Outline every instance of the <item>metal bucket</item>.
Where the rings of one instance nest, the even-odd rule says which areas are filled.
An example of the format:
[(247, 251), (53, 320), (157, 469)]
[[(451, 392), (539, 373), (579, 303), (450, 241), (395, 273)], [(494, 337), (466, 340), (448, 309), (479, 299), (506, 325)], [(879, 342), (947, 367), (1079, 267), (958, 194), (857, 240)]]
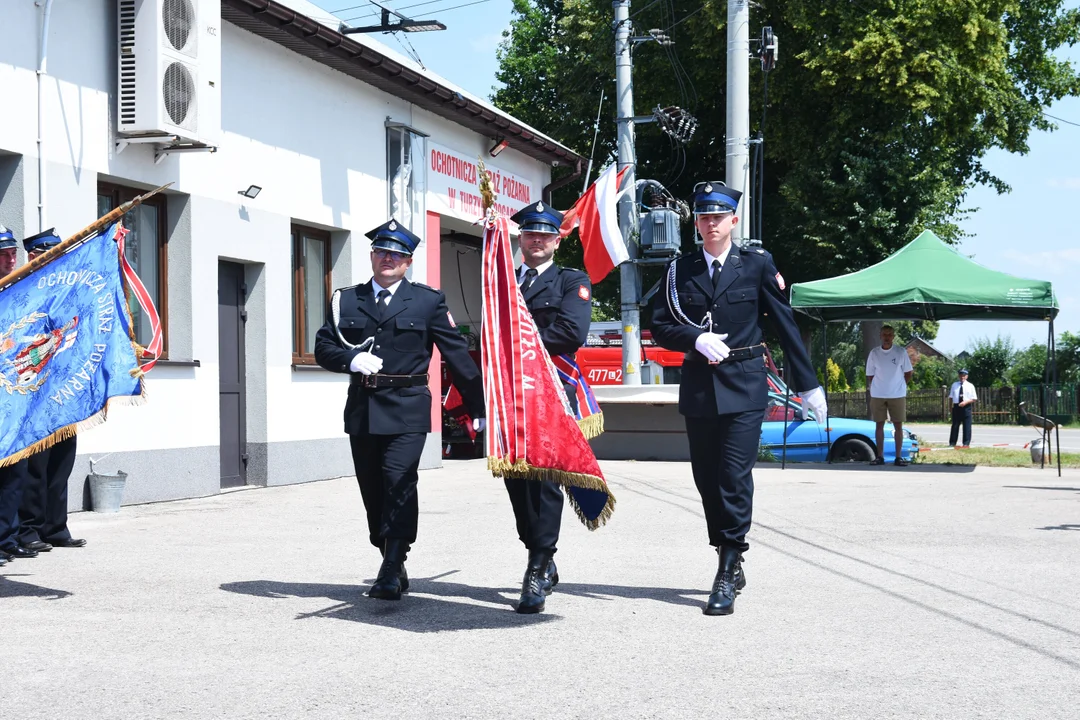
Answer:
[(1051, 462), (1051, 455), (1049, 451), (1044, 448), (1044, 442), (1042, 437), (1034, 440), (1030, 443), (1030, 451), (1032, 463), (1038, 465)]
[(114, 475), (109, 475), (92, 472), (89, 476), (92, 511), (102, 513), (115, 513), (119, 511), (127, 475), (124, 471), (119, 471)]

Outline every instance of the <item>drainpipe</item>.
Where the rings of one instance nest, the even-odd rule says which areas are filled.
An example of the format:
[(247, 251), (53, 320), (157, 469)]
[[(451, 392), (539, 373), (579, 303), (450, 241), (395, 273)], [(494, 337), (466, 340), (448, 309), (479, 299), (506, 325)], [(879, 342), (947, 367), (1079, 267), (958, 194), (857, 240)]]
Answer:
[(550, 205), (552, 204), (552, 195), (554, 191), (581, 177), (583, 171), (582, 164), (582, 159), (579, 158), (576, 162), (575, 169), (570, 175), (550, 183), (543, 188), (542, 193), (542, 199)]
[(45, 209), (44, 205), (45, 183), (45, 161), (43, 151), (43, 79), (46, 73), (48, 33), (51, 12), (52, 0), (38, 0), (34, 3), (43, 8), (41, 35), (39, 46), (39, 58), (37, 74), (37, 145), (38, 167), (38, 232), (45, 231)]

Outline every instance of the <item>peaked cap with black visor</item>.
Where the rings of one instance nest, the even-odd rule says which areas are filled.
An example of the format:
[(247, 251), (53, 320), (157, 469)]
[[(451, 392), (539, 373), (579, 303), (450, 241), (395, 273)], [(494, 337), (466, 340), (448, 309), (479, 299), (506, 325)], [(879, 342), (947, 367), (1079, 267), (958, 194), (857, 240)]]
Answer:
[(366, 233), (366, 237), (372, 240), (371, 246), (372, 250), (381, 249), (412, 256), (421, 239), (391, 217), (388, 222)]
[(513, 222), (517, 223), (521, 232), (531, 232), (558, 235), (563, 219), (563, 214), (540, 201), (521, 209), (510, 218)]

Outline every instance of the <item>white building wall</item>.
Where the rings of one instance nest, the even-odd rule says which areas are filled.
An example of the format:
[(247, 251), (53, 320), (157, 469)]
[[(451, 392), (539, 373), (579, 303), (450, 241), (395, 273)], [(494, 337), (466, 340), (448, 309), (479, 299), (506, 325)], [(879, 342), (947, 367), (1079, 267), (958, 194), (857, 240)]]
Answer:
[[(45, 223), (66, 237), (95, 218), (98, 180), (148, 187), (170, 182), (169, 222), (178, 226), (169, 243), (169, 356), (172, 361), (199, 361), (199, 367), (161, 365), (148, 375), (148, 403), (142, 407), (112, 409), (107, 423), (79, 436), (80, 460), (72, 479), (72, 507), (81, 507), (86, 456), (111, 456), (98, 467), (130, 473), (125, 503), (204, 494), (218, 491), (218, 386), (217, 267), (220, 258), (248, 265), (249, 321), (246, 328), (249, 482), (276, 484), (352, 473), (341, 418), (348, 378), (324, 371), (292, 368), (291, 223), (296, 222), (331, 230), (340, 254), (333, 273), (335, 286), (359, 283), (371, 277), (366, 231), (387, 219), (386, 119), (410, 124), (442, 145), (486, 158), (493, 141), (227, 23), (221, 25), (221, 129), (218, 152), (171, 155), (155, 165), (152, 146), (131, 144), (118, 153), (113, 132), (116, 73), (116, 0), (54, 0), (44, 90)], [(22, 235), (37, 232), (36, 74), (40, 11), (31, 0), (3, 0), (0, 12), (5, 38), (0, 45), (0, 82), (7, 111), (0, 114), (0, 153), (22, 155), (22, 175), (9, 191), (22, 193)], [(550, 168), (511, 149), (490, 162), (528, 178), (539, 191), (549, 180)], [(438, 239), (426, 237), (414, 263), (413, 279), (429, 281), (427, 244)], [(253, 183), (264, 189), (253, 201), (236, 194)], [(445, 281), (457, 283), (456, 270)]]

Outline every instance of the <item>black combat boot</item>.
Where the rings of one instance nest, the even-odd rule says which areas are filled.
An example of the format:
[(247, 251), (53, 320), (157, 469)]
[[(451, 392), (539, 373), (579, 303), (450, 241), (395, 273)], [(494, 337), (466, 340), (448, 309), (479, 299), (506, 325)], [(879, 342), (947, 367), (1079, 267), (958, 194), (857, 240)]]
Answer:
[(740, 554), (736, 549), (723, 547), (718, 549), (719, 555), (719, 569), (704, 611), (705, 615), (731, 615), (734, 611), (734, 603), (736, 595), (736, 569), (739, 564)]
[(545, 573), (551, 560), (551, 555), (546, 551), (530, 550), (529, 555), (528, 566), (522, 582), (522, 588), (518, 606), (516, 612), (522, 614), (530, 614), (542, 612), (545, 607), (545, 594), (542, 586)]
[(401, 539), (387, 539), (385, 544), (384, 557), (377, 579), (369, 591), (369, 597), (386, 600), (400, 600), (402, 593), (407, 587), (408, 583), (407, 578), (404, 574), (404, 563), (409, 547), (408, 543)]
[(545, 595), (549, 595), (558, 583), (559, 579), (557, 568), (553, 558), (548, 563), (541, 578), (541, 589)]
[[(409, 580), (405, 566), (403, 561), (401, 565), (401, 569), (399, 577), (402, 593), (407, 593), (409, 590)], [(384, 546), (380, 548), (380, 554), (385, 558), (385, 542)], [(408, 545), (405, 549), (406, 555), (410, 548)]]
[[(743, 558), (740, 553), (734, 573), (736, 595), (746, 587), (746, 580), (744, 571), (742, 566)], [(718, 549), (718, 555), (719, 553), (719, 547)]]

